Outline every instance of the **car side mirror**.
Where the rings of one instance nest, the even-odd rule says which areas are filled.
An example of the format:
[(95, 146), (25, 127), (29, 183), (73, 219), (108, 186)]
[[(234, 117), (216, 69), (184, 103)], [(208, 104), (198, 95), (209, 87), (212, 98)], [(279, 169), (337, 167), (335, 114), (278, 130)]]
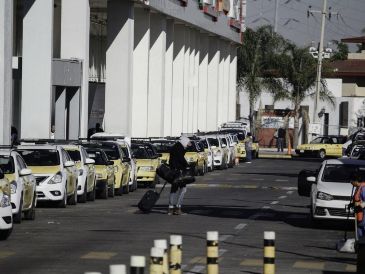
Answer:
[(224, 148), (227, 146), (224, 144), (222, 144), (221, 147)]
[(25, 169), (20, 170), (19, 175), (20, 176), (27, 176), (32, 174), (32, 173), (31, 169), (23, 168)]
[(88, 158), (85, 160), (85, 164), (90, 165), (91, 164), (95, 164), (95, 160), (90, 158)]
[(74, 161), (67, 161), (64, 163), (64, 167), (69, 168), (67, 167), (71, 167), (75, 165)]
[(114, 165), (114, 162), (110, 160), (108, 162), (107, 160), (107, 165)]
[(316, 181), (316, 177), (312, 176), (308, 177), (305, 179), (309, 182), (315, 183)]
[(128, 163), (132, 161), (131, 160), (130, 158), (123, 158), (122, 162), (124, 163)]

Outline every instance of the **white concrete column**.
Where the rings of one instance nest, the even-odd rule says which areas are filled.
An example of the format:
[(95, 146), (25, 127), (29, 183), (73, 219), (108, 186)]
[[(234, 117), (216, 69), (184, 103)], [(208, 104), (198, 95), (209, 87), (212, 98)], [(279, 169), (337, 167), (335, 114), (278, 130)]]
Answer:
[(236, 79), (237, 75), (237, 46), (235, 45), (231, 45), (230, 50), (230, 58), (229, 87), (229, 106), (228, 110), (229, 110), (228, 120), (231, 121), (235, 121), (236, 119), (236, 100), (238, 100)]
[[(78, 88), (70, 88), (70, 91), (67, 91), (67, 96), (69, 96), (68, 109), (68, 115), (69, 113), (68, 120), (68, 139), (75, 140), (73, 139), (78, 139), (79, 135), (80, 125), (78, 122), (79, 118), (80, 120), (81, 113), (79, 112), (80, 100), (80, 89)], [(87, 137), (87, 132), (86, 135), (82, 135), (86, 137)], [(74, 121), (72, 120), (76, 120), (76, 122)]]
[(218, 122), (217, 118), (218, 112), (217, 113), (218, 107), (218, 97), (219, 75), (220, 51), (218, 46), (219, 42), (218, 37), (214, 36), (209, 36), (209, 52), (208, 75), (208, 83), (207, 106), (207, 130), (217, 130)]
[(194, 80), (195, 74), (195, 61), (196, 47), (195, 49), (196, 39), (195, 31), (194, 29), (190, 29), (190, 45), (189, 66), (189, 73), (188, 88), (187, 109), (187, 128), (186, 132), (191, 133), (193, 132), (194, 104), (194, 84), (195, 78)]
[(12, 119), (12, 63), (13, 41), (12, 37), (13, 35), (13, 0), (2, 0), (0, 3), (0, 125), (0, 144), (10, 144), (11, 127)]
[(198, 110), (198, 129), (201, 131), (207, 131), (207, 113), (208, 79), (208, 57), (209, 39), (208, 34), (200, 33), (200, 45), (199, 68), (199, 87)]
[(229, 94), (230, 88), (229, 84), (230, 72), (230, 43), (226, 41), (225, 40), (223, 44), (224, 54), (224, 58), (223, 63), (224, 61), (223, 68), (223, 88), (222, 117), (222, 122), (227, 122), (229, 119), (229, 107), (230, 109), (229, 100)]
[(217, 125), (219, 126), (222, 124), (223, 120), (224, 105), (225, 101), (224, 94), (224, 77), (225, 79), (224, 70), (224, 65), (226, 50), (224, 41), (219, 39), (218, 42), (218, 46), (220, 53), (219, 63), (219, 67), (218, 94), (217, 115)]
[(130, 135), (131, 131), (131, 94), (133, 86), (132, 78), (133, 66), (134, 25), (134, 5), (132, 1), (109, 0), (107, 3), (107, 40), (106, 65), (105, 118), (105, 122), (104, 127), (106, 131)]
[(171, 126), (172, 116), (172, 96), (173, 80), (173, 76), (174, 42), (174, 22), (172, 19), (168, 19), (166, 23), (166, 42), (165, 65), (165, 85), (164, 108), (164, 131), (163, 136), (171, 136), (172, 134), (171, 130), (172, 124)]
[(184, 30), (185, 32), (185, 46), (184, 67), (184, 71), (183, 75), (184, 79), (183, 88), (183, 107), (182, 126), (183, 124), (182, 132), (187, 133), (188, 131), (189, 109), (189, 98), (190, 76), (190, 63), (191, 41), (191, 31), (189, 27), (185, 26)]
[(151, 29), (150, 40), (149, 66), (148, 108), (148, 113), (147, 136), (163, 136), (164, 130), (164, 108), (165, 74), (165, 65), (166, 43), (166, 17), (160, 14), (155, 13), (151, 13), (150, 22)]
[[(24, 2), (25, 8), (23, 23), (23, 56), (22, 79), (21, 128), (21, 138), (50, 138), (51, 116), (52, 86), (52, 68), (53, 46), (53, 10), (54, 0), (30, 0)], [(33, 108), (36, 104), (37, 108)]]
[(183, 131), (183, 127), (182, 123), (183, 119), (183, 110), (184, 88), (184, 74), (185, 40), (185, 26), (181, 24), (175, 24), (174, 29), (174, 34), (173, 57), (174, 55), (173, 64), (173, 72), (172, 105), (172, 126), (171, 135), (179, 135)]
[[(87, 137), (88, 123), (88, 104), (89, 82), (89, 48), (90, 26), (90, 9), (89, 0), (80, 0), (76, 1), (72, 0), (62, 0), (61, 15), (61, 58), (67, 59), (76, 58), (82, 60), (82, 77), (81, 92), (77, 92), (77, 94), (81, 94), (81, 98), (77, 98), (77, 102), (81, 99), (80, 105), (75, 104), (76, 109), (72, 111), (79, 109), (80, 116), (79, 131), (79, 137)], [(72, 128), (77, 125), (72, 125), (72, 120), (70, 126)]]
[(200, 48), (200, 32), (196, 30), (194, 31), (195, 39), (195, 48), (194, 65), (194, 69), (193, 82), (192, 83), (194, 92), (193, 97), (193, 119), (192, 132), (196, 132), (198, 128), (198, 114), (199, 94), (199, 68)]
[(150, 37), (150, 11), (142, 8), (135, 8), (134, 48), (133, 55), (133, 82), (132, 105), (132, 122), (131, 135), (134, 137), (147, 137), (148, 113), (148, 102), (149, 72), (149, 59)]

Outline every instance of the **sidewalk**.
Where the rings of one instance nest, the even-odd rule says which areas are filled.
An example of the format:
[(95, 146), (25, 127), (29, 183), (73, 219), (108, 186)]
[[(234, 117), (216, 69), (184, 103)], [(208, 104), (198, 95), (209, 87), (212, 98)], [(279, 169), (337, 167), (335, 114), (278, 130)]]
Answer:
[(286, 149), (285, 147), (283, 152), (279, 152), (278, 153), (277, 148), (260, 148), (259, 151), (259, 157), (257, 158), (273, 158), (286, 159), (290, 159), (296, 155), (294, 149), (291, 150), (291, 154), (288, 154), (287, 147)]

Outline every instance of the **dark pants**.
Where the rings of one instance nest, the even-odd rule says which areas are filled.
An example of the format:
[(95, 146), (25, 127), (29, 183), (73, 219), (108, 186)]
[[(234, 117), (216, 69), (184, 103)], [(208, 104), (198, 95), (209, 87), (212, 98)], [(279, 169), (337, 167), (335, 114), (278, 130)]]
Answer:
[(246, 150), (246, 160), (247, 162), (251, 162), (252, 158), (252, 150)]
[(284, 140), (284, 138), (278, 138), (277, 141), (277, 149), (278, 153), (279, 151), (283, 152)]

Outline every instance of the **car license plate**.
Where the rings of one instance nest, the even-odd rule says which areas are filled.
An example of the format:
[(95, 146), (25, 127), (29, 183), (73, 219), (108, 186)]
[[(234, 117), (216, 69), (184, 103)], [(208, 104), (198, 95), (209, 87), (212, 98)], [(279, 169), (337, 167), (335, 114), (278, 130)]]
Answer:
[(304, 153), (304, 150), (300, 150), (300, 153)]

